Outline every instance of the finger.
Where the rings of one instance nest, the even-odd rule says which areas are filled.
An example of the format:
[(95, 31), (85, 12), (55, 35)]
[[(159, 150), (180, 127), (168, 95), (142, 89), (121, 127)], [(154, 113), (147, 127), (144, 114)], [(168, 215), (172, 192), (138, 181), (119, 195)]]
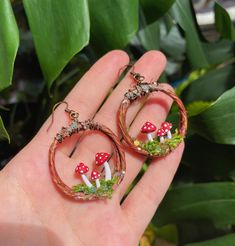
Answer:
[[(97, 61), (85, 75), (81, 79), (75, 86), (65, 99), (69, 104), (69, 108), (79, 112), (79, 120), (85, 120), (93, 117), (98, 108), (109, 92), (111, 87), (115, 85), (120, 67), (122, 67), (128, 63), (129, 59), (128, 55), (124, 52), (119, 50), (115, 50), (108, 53)], [(49, 132), (46, 131), (51, 121), (51, 117), (47, 120), (38, 133), (35, 139), (36, 142), (42, 142), (46, 145), (50, 144), (55, 135), (61, 128), (63, 126), (68, 124), (68, 118), (64, 112), (65, 106), (64, 105), (57, 108), (54, 115), (55, 120)], [(66, 145), (65, 150), (68, 149), (68, 146), (73, 145), (76, 140), (72, 138), (69, 145)]]
[[(133, 82), (133, 80), (128, 73), (115, 89), (105, 103), (101, 108), (95, 117), (95, 121), (104, 124), (110, 128), (116, 134), (118, 134), (117, 113), (120, 103), (124, 96), (124, 94), (130, 87)], [(156, 80), (162, 72), (165, 66), (166, 60), (164, 56), (161, 52), (155, 51), (151, 51), (146, 53), (135, 63), (134, 67), (135, 71), (141, 73), (146, 77), (146, 81), (150, 81), (152, 79)], [(90, 155), (94, 156), (95, 151), (104, 150), (111, 151), (111, 147), (109, 143), (103, 138), (99, 137), (98, 139), (96, 135), (92, 135), (82, 141), (77, 150), (72, 157), (75, 158), (86, 156), (88, 159)], [(129, 125), (133, 119), (140, 108), (140, 104), (136, 104), (135, 106), (131, 107), (128, 112), (127, 119), (127, 125)], [(90, 159), (86, 161), (90, 162)]]
[[(144, 106), (138, 114), (132, 124), (129, 133), (132, 137), (136, 138), (142, 141), (146, 141), (146, 135), (140, 133), (140, 130), (144, 123), (147, 121), (151, 122), (156, 125), (157, 129), (159, 129), (161, 124), (166, 118), (173, 102), (171, 98), (165, 94), (161, 92), (157, 92), (150, 95)], [(144, 162), (146, 158), (138, 154), (132, 154), (133, 152), (131, 150), (129, 155), (126, 155), (127, 163), (132, 163), (127, 166), (126, 174), (121, 189), (121, 196), (122, 198), (127, 189), (136, 177), (141, 169)], [(169, 90), (174, 90), (170, 85), (161, 83), (161, 85), (164, 89)]]
[(123, 210), (127, 217), (131, 225), (136, 231), (140, 235), (141, 235), (149, 223), (159, 205), (168, 189), (177, 169), (181, 159), (184, 147), (183, 143), (166, 157), (153, 161), (143, 176), (124, 201), (122, 205)]

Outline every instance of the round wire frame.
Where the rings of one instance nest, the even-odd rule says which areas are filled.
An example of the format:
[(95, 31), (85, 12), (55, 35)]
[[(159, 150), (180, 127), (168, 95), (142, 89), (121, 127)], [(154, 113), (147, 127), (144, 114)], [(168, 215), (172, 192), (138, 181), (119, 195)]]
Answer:
[(61, 131), (56, 136), (53, 142), (50, 147), (49, 154), (49, 166), (52, 179), (55, 184), (59, 190), (67, 196), (75, 200), (89, 200), (104, 199), (108, 197), (104, 195), (102, 196), (98, 196), (95, 194), (86, 194), (83, 192), (74, 192), (72, 188), (65, 184), (60, 177), (56, 169), (55, 158), (56, 151), (60, 143), (64, 142), (64, 139), (69, 137), (74, 134), (76, 134), (82, 131), (100, 131), (109, 138), (113, 145), (113, 153), (115, 157), (116, 161), (112, 172), (112, 177), (117, 176), (117, 181), (113, 188), (114, 188), (120, 184), (124, 177), (126, 169), (125, 156), (124, 152), (117, 136), (107, 127), (101, 124), (95, 123), (93, 121), (79, 122), (75, 119), (69, 127), (63, 127)]
[[(178, 105), (180, 115), (179, 118), (178, 134), (185, 138), (188, 123), (186, 110), (182, 102), (174, 92), (168, 89), (164, 89), (159, 83), (156, 82), (152, 83), (142, 82), (137, 84), (134, 88), (129, 90), (124, 96), (124, 98), (121, 103), (118, 112), (118, 117), (119, 127), (125, 141), (130, 148), (139, 153), (145, 156), (154, 158), (161, 156), (158, 154), (151, 154), (146, 150), (135, 144), (136, 139), (132, 138), (129, 134), (126, 124), (126, 117), (127, 111), (131, 104), (138, 99), (145, 96), (148, 96), (150, 93), (159, 91), (167, 95), (172, 98), (174, 102)], [(169, 150), (165, 155), (169, 154), (173, 150)]]

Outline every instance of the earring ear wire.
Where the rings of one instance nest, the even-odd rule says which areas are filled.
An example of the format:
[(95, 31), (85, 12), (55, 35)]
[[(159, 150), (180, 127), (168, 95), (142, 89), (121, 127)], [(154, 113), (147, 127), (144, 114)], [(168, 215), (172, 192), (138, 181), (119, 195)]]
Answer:
[(130, 73), (134, 73), (134, 71), (135, 67), (133, 63), (130, 63), (125, 65), (119, 69), (118, 77), (120, 77), (120, 76), (125, 70), (129, 68), (130, 70), (131, 68)]
[(54, 112), (59, 105), (64, 104), (66, 105), (65, 112), (70, 114), (70, 118), (73, 119), (74, 119), (78, 118), (79, 114), (78, 113), (74, 111), (69, 109), (68, 102), (65, 101), (61, 101), (57, 103), (53, 106), (51, 117), (52, 117), (51, 122), (46, 131), (48, 132), (53, 124), (54, 120)]

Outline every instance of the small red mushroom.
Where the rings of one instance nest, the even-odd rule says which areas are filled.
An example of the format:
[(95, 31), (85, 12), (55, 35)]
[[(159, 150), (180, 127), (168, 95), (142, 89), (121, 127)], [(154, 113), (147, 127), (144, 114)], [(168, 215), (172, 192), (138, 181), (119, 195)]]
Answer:
[(81, 176), (84, 182), (88, 187), (92, 187), (92, 185), (85, 175), (89, 170), (88, 166), (87, 166), (83, 163), (79, 163), (75, 169), (75, 172), (81, 174)]
[(167, 134), (167, 138), (170, 139), (172, 138), (172, 135), (170, 129), (171, 131), (172, 125), (172, 124), (168, 122), (164, 122), (161, 124), (161, 128), (163, 128), (163, 129)]
[(95, 157), (96, 165), (99, 166), (100, 166), (104, 164), (105, 172), (105, 180), (108, 181), (106, 180), (111, 180), (111, 172), (108, 162), (107, 162), (110, 157), (110, 154), (105, 152), (101, 152), (97, 153)]
[(166, 133), (163, 128), (160, 128), (159, 130), (158, 128), (157, 135), (158, 136), (160, 137), (160, 142), (163, 143), (164, 141), (164, 136)]
[(100, 176), (99, 172), (94, 170), (93, 172), (92, 170), (91, 177), (91, 181), (92, 179), (94, 182), (94, 179), (96, 183), (96, 187), (99, 188), (100, 186), (100, 181), (99, 180)]
[(147, 137), (149, 141), (153, 141), (153, 140), (151, 133), (155, 131), (157, 130), (155, 129), (157, 129), (155, 125), (150, 122), (147, 122), (142, 126), (141, 131), (143, 133), (147, 133)]

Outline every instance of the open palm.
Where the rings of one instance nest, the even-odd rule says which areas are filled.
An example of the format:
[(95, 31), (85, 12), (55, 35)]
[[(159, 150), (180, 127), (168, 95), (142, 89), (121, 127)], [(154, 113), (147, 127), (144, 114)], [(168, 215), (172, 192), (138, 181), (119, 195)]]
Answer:
[[(120, 203), (127, 189), (141, 169), (144, 157), (129, 151), (126, 152), (126, 158), (127, 168), (125, 178), (113, 195), (112, 199), (87, 202), (73, 201), (62, 195), (52, 182), (48, 166), (48, 153), (50, 145), (55, 135), (61, 127), (68, 125), (68, 118), (64, 112), (64, 108), (61, 104), (55, 111), (55, 120), (49, 132), (46, 131), (51, 119), (48, 119), (34, 138), (0, 173), (0, 194), (1, 198), (0, 211), (0, 245), (126, 245), (130, 246), (137, 245), (140, 237), (149, 223), (171, 182), (180, 161), (183, 148), (183, 143), (172, 153), (165, 158), (154, 160), (138, 183), (120, 205)], [(118, 135), (118, 130), (116, 116), (118, 108), (124, 94), (133, 82), (128, 74), (110, 94), (110, 89), (115, 86), (120, 68), (129, 63), (128, 55), (122, 51), (111, 51), (94, 64), (92, 68), (87, 72), (66, 98), (70, 108), (80, 113), (80, 121), (95, 117), (94, 120), (107, 126)], [(77, 141), (76, 136), (72, 136), (69, 140), (62, 144), (57, 152), (56, 159), (57, 167), (65, 182), (70, 185), (78, 183), (78, 178), (73, 175), (75, 166), (78, 162), (91, 163), (96, 152), (103, 151), (112, 152), (110, 143), (99, 135), (91, 134), (79, 142), (76, 150), (71, 154)], [(131, 125), (129, 133), (133, 136), (138, 135), (140, 126), (146, 121), (152, 121), (159, 125), (166, 117), (172, 102), (170, 98), (159, 92), (149, 98), (144, 107), (140, 109), (140, 104), (132, 106), (128, 113), (127, 124)], [(135, 71), (144, 75), (147, 81), (158, 79), (165, 66), (166, 59), (160, 52), (150, 51), (141, 57), (135, 64)], [(109, 97), (100, 109), (100, 106), (109, 93)]]

